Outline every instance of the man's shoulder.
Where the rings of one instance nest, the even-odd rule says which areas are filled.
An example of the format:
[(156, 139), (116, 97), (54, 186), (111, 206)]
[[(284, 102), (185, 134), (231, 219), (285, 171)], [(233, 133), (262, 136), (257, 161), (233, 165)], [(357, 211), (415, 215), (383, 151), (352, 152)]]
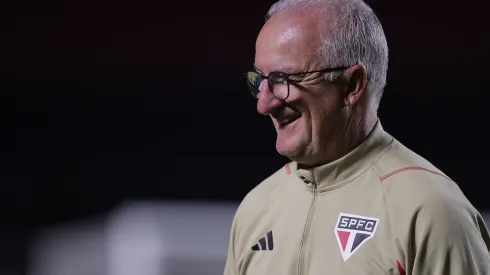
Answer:
[(462, 192), (457, 183), (427, 160), (398, 142), (395, 146), (376, 163), (373, 167), (379, 177), (381, 187), (384, 193), (384, 198), (387, 204), (386, 210), (388, 211), (392, 226), (397, 235), (408, 237), (415, 231), (418, 237), (438, 230), (445, 237), (456, 238), (459, 230), (452, 230), (461, 227), (461, 222), (467, 223), (467, 226), (487, 234), (481, 215)]
[(455, 204), (464, 205), (468, 208), (472, 208), (472, 206), (460, 189), (456, 182), (430, 162), (405, 146), (399, 142), (373, 166), (378, 175), (388, 203), (399, 205), (408, 211), (415, 212), (422, 207), (435, 209)]

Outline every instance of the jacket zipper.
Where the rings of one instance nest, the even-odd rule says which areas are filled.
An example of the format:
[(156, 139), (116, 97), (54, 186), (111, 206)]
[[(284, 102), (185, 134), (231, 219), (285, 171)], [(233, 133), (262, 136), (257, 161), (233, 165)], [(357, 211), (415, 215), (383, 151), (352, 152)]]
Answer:
[(303, 256), (305, 247), (307, 240), (309, 234), (312, 217), (315, 209), (314, 209), (317, 193), (317, 187), (315, 183), (313, 183), (314, 190), (313, 191), (313, 198), (309, 209), (307, 218), (302, 238), (298, 262), (298, 275), (302, 275), (303, 274), (304, 266), (304, 258)]

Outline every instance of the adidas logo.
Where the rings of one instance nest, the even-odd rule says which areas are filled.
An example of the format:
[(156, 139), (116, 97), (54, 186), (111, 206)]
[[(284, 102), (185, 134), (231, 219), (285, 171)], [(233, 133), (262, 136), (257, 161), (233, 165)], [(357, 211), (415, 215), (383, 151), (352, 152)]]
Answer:
[(270, 232), (266, 233), (266, 236), (260, 239), (258, 243), (252, 247), (253, 252), (254, 251), (258, 251), (273, 250), (274, 246), (273, 237), (272, 231), (268, 231)]

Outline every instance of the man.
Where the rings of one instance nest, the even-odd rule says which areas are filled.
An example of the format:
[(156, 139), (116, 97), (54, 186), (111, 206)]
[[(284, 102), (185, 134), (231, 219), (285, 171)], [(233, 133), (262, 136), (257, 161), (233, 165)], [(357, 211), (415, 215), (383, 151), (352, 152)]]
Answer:
[(250, 88), (258, 100), (257, 107), (259, 113), (270, 117), (277, 132), (276, 150), (292, 161), (254, 188), (244, 199), (237, 210), (232, 226), (225, 275), (407, 274), (420, 275), (490, 275), (490, 236), (482, 218), (453, 181), (430, 163), (404, 146), (383, 130), (376, 114), (386, 80), (388, 57), (387, 45), (381, 24), (371, 9), (362, 0), (282, 0), (272, 6), (256, 41), (255, 70), (247, 75)]

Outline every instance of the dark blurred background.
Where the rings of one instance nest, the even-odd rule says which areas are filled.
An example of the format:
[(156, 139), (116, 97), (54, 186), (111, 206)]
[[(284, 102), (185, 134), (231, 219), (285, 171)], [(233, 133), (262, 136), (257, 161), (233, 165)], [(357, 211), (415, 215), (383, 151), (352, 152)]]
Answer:
[[(257, 114), (254, 99), (248, 94), (243, 75), (253, 64), (255, 38), (263, 23), (264, 15), (273, 1), (184, 1), (178, 2), (150, 1), (69, 1), (58, 0), (2, 3), (3, 38), (0, 43), (0, 69), (2, 123), (0, 212), (2, 233), (0, 244), (17, 248), (0, 254), (0, 265), (17, 267), (25, 265), (23, 257), (31, 232), (38, 228), (102, 213), (126, 199), (188, 201), (240, 201), (249, 190), (288, 161), (275, 152), (275, 132), (269, 119)], [(480, 209), (490, 209), (490, 203), (485, 170), (489, 168), (486, 101), (488, 97), (489, 32), (487, 12), (480, 1), (452, 2), (444, 1), (378, 1), (369, 1), (384, 25), (390, 51), (388, 84), (380, 109), (380, 118), (385, 129), (406, 145), (432, 162), (456, 181), (473, 204)]]

